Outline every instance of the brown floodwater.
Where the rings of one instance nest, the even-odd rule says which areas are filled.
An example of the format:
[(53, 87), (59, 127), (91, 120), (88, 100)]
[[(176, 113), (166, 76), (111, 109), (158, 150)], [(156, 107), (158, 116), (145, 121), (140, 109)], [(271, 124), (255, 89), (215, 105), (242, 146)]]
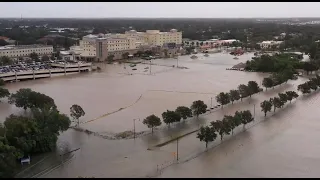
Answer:
[[(68, 148), (73, 149), (80, 148), (69, 161), (46, 172), (41, 174), (41, 177), (72, 177), (83, 176), (106, 177), (142, 177), (159, 175), (161, 177), (317, 177), (316, 169), (320, 155), (316, 154), (319, 144), (316, 140), (316, 134), (320, 124), (316, 120), (317, 115), (316, 111), (319, 94), (314, 94), (309, 97), (300, 98), (275, 114), (271, 113), (265, 121), (259, 106), (261, 101), (277, 95), (277, 93), (289, 90), (296, 90), (297, 85), (306, 80), (301, 78), (296, 81), (289, 81), (288, 83), (249, 98), (200, 117), (199, 120), (191, 119), (169, 127), (163, 126), (154, 135), (150, 135), (134, 140), (108, 140), (72, 130), (68, 130), (60, 136), (58, 145), (67, 144)], [(53, 97), (60, 111), (67, 114), (71, 105), (76, 104), (81, 105), (87, 114), (81, 118), (81, 127), (100, 133), (111, 132), (115, 133), (133, 129), (133, 119), (142, 119), (136, 122), (136, 131), (149, 130), (142, 123), (143, 118), (151, 114), (161, 116), (162, 111), (173, 110), (179, 105), (190, 106), (194, 100), (203, 100), (209, 107), (213, 96), (213, 105), (217, 104), (214, 97), (220, 92), (235, 88), (240, 84), (253, 80), (261, 84), (261, 80), (268, 74), (224, 70), (240, 62), (244, 62), (252, 57), (252, 54), (245, 54), (235, 61), (230, 54), (219, 53), (204, 57), (200, 53), (198, 59), (193, 60), (188, 56), (183, 56), (178, 59), (179, 65), (189, 69), (179, 69), (168, 66), (176, 65), (177, 60), (171, 59), (153, 60), (157, 65), (152, 65), (150, 74), (150, 64), (138, 64), (135, 72), (128, 65), (120, 64), (114, 65), (100, 64), (101, 72), (95, 72), (48, 79), (42, 79), (8, 84), (6, 87), (12, 92), (22, 88), (30, 88)], [(197, 128), (202, 124), (206, 124), (213, 120), (220, 119), (227, 114), (232, 114), (237, 110), (245, 110), (246, 108), (255, 113), (255, 122), (247, 126), (247, 131), (240, 133), (243, 128), (236, 128), (234, 137), (226, 136), (224, 143), (203, 153), (205, 145), (197, 139), (195, 132), (179, 140), (179, 153), (180, 163), (162, 170), (162, 174), (156, 173), (156, 168), (160, 169), (175, 161), (173, 154), (176, 150), (176, 141), (156, 149), (146, 150), (156, 144)], [(4, 101), (0, 105), (0, 119), (4, 120), (10, 113), (22, 113), (24, 112)], [(218, 145), (218, 141), (211, 143), (210, 147)]]

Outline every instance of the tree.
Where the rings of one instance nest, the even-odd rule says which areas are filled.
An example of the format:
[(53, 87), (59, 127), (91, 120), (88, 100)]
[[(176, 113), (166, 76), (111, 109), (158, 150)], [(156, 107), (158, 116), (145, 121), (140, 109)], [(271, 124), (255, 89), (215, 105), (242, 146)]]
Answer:
[(243, 128), (245, 128), (245, 125), (253, 121), (254, 119), (252, 116), (251, 112), (248, 110), (243, 111), (241, 113), (241, 119), (242, 117), (241, 121), (242, 119)]
[(242, 84), (241, 83), (238, 87), (238, 89), (240, 96), (242, 102), (242, 99), (248, 96), (249, 96), (250, 92), (249, 94), (249, 89), (246, 85)]
[(160, 126), (161, 125), (161, 121), (159, 117), (158, 117), (153, 114), (154, 115), (151, 115), (147, 117), (143, 120), (143, 124), (147, 125), (148, 128), (151, 128), (152, 132), (153, 135), (153, 131), (154, 127)]
[(197, 134), (197, 138), (201, 141), (205, 142), (206, 148), (207, 148), (208, 143), (214, 141), (216, 139), (217, 135), (213, 130), (213, 129), (207, 126), (205, 127), (201, 127), (198, 133)]
[(127, 59), (129, 55), (129, 54), (130, 53), (126, 52), (122, 54), (122, 58), (125, 59)]
[(112, 54), (108, 56), (107, 59), (109, 62), (112, 62), (114, 58), (114, 55)]
[(313, 81), (309, 80), (307, 83), (307, 84), (310, 88), (311, 89), (315, 91), (315, 89), (316, 91), (318, 87), (317, 84)]
[(33, 52), (29, 54), (29, 57), (34, 61), (39, 61), (39, 57), (37, 53), (35, 52)]
[(216, 96), (216, 98), (217, 102), (221, 104), (222, 105), (222, 109), (224, 104), (225, 105), (229, 103), (230, 103), (230, 95), (227, 93), (222, 92), (220, 93)]
[(46, 55), (43, 55), (41, 59), (42, 62), (48, 62), (50, 58)]
[(229, 94), (230, 96), (230, 100), (232, 103), (233, 105), (233, 102), (239, 100), (240, 99), (240, 95), (238, 90), (230, 90)]
[(52, 53), (50, 57), (51, 60), (55, 60), (55, 57), (53, 53)]
[(251, 98), (251, 95), (259, 92), (260, 90), (260, 89), (256, 81), (249, 81), (247, 86), (249, 91), (249, 95)]
[(233, 136), (233, 131), (236, 127), (240, 125), (241, 122), (234, 118), (233, 116), (225, 115), (223, 119), (223, 121), (229, 122), (228, 123), (229, 128), (230, 126), (230, 128)]
[(270, 112), (272, 108), (272, 105), (270, 101), (264, 100), (266, 101), (261, 102), (260, 107), (261, 105), (261, 111), (263, 111), (265, 115), (265, 118), (268, 111), (269, 112)]
[(80, 106), (76, 104), (75, 104), (71, 106), (70, 109), (70, 114), (73, 119), (77, 121), (77, 125), (79, 126), (79, 119), (80, 117), (85, 115), (85, 113), (81, 106)]
[(184, 119), (184, 120), (188, 118), (188, 117), (192, 117), (192, 110), (189, 108), (184, 106), (180, 106), (176, 108), (175, 112), (180, 115), (180, 117)]
[(3, 137), (3, 135), (0, 135), (0, 174), (0, 178), (14, 178), (14, 175), (16, 167), (16, 161), (17, 159), (22, 157), (22, 153), (14, 147), (9, 145), (8, 144), (6, 138)]
[(0, 59), (0, 64), (1, 66), (12, 65), (13, 63), (12, 59), (6, 56), (2, 56)]
[(203, 101), (199, 100), (195, 101), (194, 101), (191, 106), (191, 110), (192, 110), (194, 115), (196, 115), (197, 119), (199, 115), (205, 113), (207, 108), (207, 106)]
[(267, 88), (271, 88), (273, 85), (273, 80), (271, 78), (267, 77), (268, 78), (264, 78), (262, 82), (262, 87), (263, 85), (266, 89), (267, 91)]
[(308, 83), (304, 83), (299, 85), (298, 86), (298, 91), (300, 91), (304, 94), (307, 94), (311, 92), (311, 89)]
[(292, 99), (297, 98), (299, 95), (294, 91), (287, 91), (286, 94), (287, 94), (287, 98), (290, 102), (291, 104)]
[(40, 108), (40, 109), (45, 107), (52, 108), (56, 108), (56, 106), (54, 100), (50, 97), (46, 95), (41, 93), (35, 92), (28, 88), (27, 89), (21, 88), (23, 89), (19, 89), (16, 93), (12, 94), (11, 95), (9, 98), (9, 103), (14, 104), (15, 104), (16, 107), (21, 107), (25, 109), (25, 110), (28, 108)]
[(231, 126), (230, 126), (228, 121), (225, 119), (221, 121), (219, 120), (211, 122), (211, 125), (214, 131), (218, 132), (219, 136), (220, 134), (221, 141), (223, 140), (223, 136), (229, 134), (230, 134), (231, 128)]
[(278, 93), (278, 95), (280, 99), (281, 102), (282, 100), (282, 104), (284, 104), (288, 101), (288, 97), (286, 93)]
[(174, 111), (171, 111), (167, 110), (167, 111), (162, 113), (162, 116), (164, 123), (168, 124), (170, 127), (170, 124), (175, 122), (179, 122), (181, 118), (179, 114)]
[(0, 98), (9, 97), (10, 95), (9, 91), (7, 89), (0, 87)]
[(0, 86), (4, 86), (5, 85), (5, 81), (2, 79), (0, 79)]
[(277, 108), (281, 108), (283, 106), (283, 102), (281, 101), (279, 97), (273, 97), (275, 98), (270, 98), (270, 103), (273, 105), (274, 109), (274, 113), (276, 109)]
[(40, 153), (47, 152), (51, 151), (55, 149), (59, 133), (68, 129), (70, 124), (70, 119), (66, 115), (62, 114), (55, 108), (42, 108), (44, 109), (33, 108), (31, 112), (32, 116), (21, 116), (11, 115), (6, 119), (4, 123), (6, 130), (6, 136), (9, 145), (13, 146), (21, 151), (25, 155), (32, 153)]

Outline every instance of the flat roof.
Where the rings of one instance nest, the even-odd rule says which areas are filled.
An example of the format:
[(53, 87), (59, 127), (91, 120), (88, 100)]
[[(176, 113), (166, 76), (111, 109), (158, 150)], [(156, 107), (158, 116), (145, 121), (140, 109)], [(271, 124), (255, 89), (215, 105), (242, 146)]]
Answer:
[(14, 46), (10, 45), (8, 46), (4, 46), (0, 47), (0, 50), (5, 50), (16, 49), (20, 49), (33, 48), (37, 48), (52, 47), (53, 49), (53, 46), (47, 45), (33, 44), (35, 45), (22, 45)]

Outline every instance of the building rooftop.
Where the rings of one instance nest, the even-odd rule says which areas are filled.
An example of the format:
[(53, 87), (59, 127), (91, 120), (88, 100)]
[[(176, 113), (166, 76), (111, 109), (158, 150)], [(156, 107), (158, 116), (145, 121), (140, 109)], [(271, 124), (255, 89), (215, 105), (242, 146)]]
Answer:
[(4, 50), (15, 49), (19, 49), (34, 48), (39, 48), (48, 47), (52, 47), (54, 46), (46, 45), (35, 44), (33, 45), (20, 45), (16, 46), (10, 45), (0, 47), (0, 50)]

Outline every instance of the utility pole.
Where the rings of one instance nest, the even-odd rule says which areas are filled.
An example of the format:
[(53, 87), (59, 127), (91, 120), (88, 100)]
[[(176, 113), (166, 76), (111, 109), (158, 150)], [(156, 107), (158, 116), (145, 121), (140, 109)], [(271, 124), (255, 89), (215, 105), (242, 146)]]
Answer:
[(179, 151), (178, 146), (179, 138), (177, 138), (177, 153), (176, 158), (177, 156), (177, 163), (179, 158), (178, 149)]
[(150, 76), (151, 74), (151, 58), (150, 61), (150, 69), (149, 67), (150, 71)]
[(177, 69), (178, 67), (178, 57), (176, 57), (177, 61)]
[(255, 116), (255, 103), (254, 105), (254, 118)]
[[(135, 130), (135, 120), (136, 120), (138, 119), (133, 119), (134, 131), (134, 140), (136, 136), (135, 133), (136, 135)], [(140, 117), (138, 120), (140, 121)]]
[(211, 107), (209, 108), (212, 108), (212, 100), (213, 98), (211, 96)]

